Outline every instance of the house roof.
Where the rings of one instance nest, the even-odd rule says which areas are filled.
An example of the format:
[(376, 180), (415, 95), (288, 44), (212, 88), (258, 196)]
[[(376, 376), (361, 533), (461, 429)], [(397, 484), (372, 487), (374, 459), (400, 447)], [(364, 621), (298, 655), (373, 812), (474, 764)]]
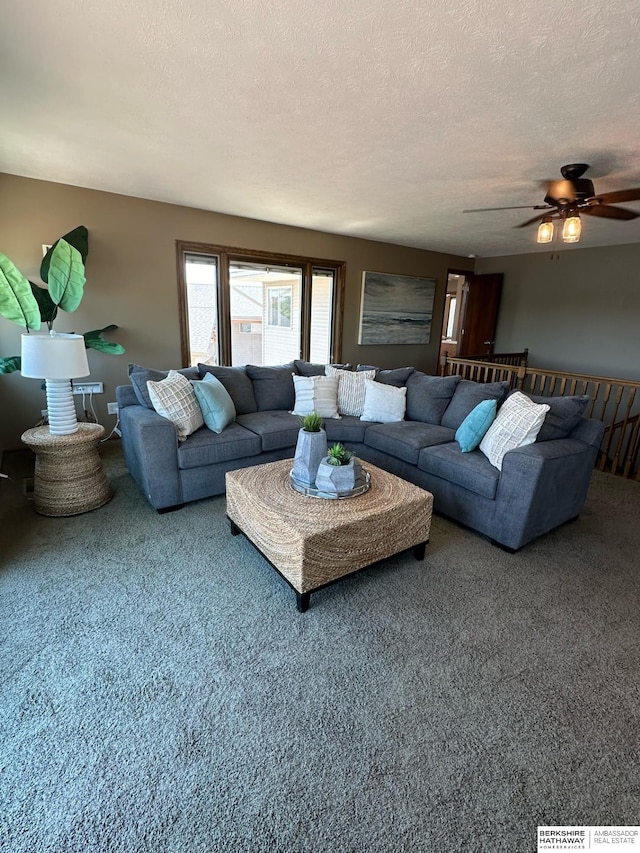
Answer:
[[(314, 229), (465, 255), (497, 255), (550, 249), (535, 244), (535, 226), (513, 227), (535, 214), (524, 209), (465, 214), (463, 209), (542, 204), (545, 179), (559, 179), (562, 164), (584, 161), (599, 193), (640, 185), (640, 65), (638, 45), (640, 6), (636, 0), (584, 0), (580, 3), (515, 3), (511, 0), (455, 0), (427, 3), (422, 0), (351, 0), (347, 3), (282, 0), (275, 2), (196, 0), (160, 5), (149, 0), (132, 3), (22, 0), (5, 6), (0, 37), (3, 61), (0, 89), (3, 116), (0, 168), (10, 173)], [(640, 242), (640, 220), (621, 222), (587, 217), (579, 247)], [(625, 206), (640, 213), (638, 201)]]

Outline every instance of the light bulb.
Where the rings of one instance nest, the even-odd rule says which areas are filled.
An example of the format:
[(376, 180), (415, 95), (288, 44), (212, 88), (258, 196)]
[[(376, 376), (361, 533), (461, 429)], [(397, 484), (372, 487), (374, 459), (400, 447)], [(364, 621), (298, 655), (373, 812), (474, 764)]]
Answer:
[(575, 243), (579, 241), (581, 233), (581, 221), (578, 212), (574, 212), (565, 219), (563, 227), (562, 238), (565, 243)]
[(538, 229), (537, 238), (537, 243), (548, 243), (552, 241), (554, 232), (554, 225), (550, 218), (545, 218), (540, 224)]

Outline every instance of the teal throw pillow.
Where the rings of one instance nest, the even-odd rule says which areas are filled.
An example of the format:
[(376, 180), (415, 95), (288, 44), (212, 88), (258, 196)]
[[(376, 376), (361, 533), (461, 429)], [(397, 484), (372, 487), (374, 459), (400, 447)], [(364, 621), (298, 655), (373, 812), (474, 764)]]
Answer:
[(462, 452), (469, 452), (478, 447), (484, 436), (495, 419), (497, 411), (497, 401), (495, 400), (484, 400), (476, 405), (459, 426), (455, 434), (455, 439), (459, 444)]
[(210, 374), (206, 374), (202, 380), (192, 381), (192, 385), (206, 426), (215, 433), (221, 433), (236, 417), (236, 410), (232, 398), (220, 380)]

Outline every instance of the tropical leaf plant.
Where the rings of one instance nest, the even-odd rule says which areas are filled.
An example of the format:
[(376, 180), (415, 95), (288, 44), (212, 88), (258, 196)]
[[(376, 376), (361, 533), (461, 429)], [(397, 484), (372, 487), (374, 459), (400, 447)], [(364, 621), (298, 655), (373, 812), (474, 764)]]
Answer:
[(12, 356), (14, 357), (0, 358), (0, 374), (6, 374), (14, 372), (21, 369), (21, 356)]
[[(82, 299), (86, 280), (84, 266), (88, 252), (88, 232), (85, 226), (78, 226), (55, 242), (47, 251), (40, 267), (41, 278), (49, 286), (45, 288), (28, 281), (7, 256), (0, 252), (0, 315), (23, 326), (29, 331), (39, 329), (43, 321), (51, 331), (59, 309), (68, 312), (76, 311)], [(85, 347), (118, 356), (126, 351), (122, 345), (104, 339), (102, 335), (119, 328), (113, 324), (84, 334)], [(10, 373), (21, 369), (21, 356), (0, 357), (0, 374)]]
[(86, 279), (84, 273), (84, 265), (79, 251), (62, 238), (58, 242), (52, 254), (48, 274), (48, 289), (53, 303), (66, 312), (72, 312), (77, 309), (82, 299), (84, 286)]
[(102, 336), (105, 333), (109, 333), (119, 328), (114, 323), (102, 329), (84, 333), (85, 344), (86, 348), (94, 349), (106, 353), (117, 355), (125, 354), (125, 348), (120, 344), (104, 340)]
[(38, 304), (32, 292), (30, 283), (7, 256), (0, 252), (0, 314), (13, 322), (17, 323), (29, 330), (39, 330), (41, 323), (41, 319)]

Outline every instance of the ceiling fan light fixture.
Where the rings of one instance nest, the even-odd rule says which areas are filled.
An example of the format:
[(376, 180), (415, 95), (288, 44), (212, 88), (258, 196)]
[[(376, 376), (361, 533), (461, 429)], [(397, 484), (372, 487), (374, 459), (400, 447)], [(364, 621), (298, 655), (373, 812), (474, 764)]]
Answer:
[(564, 221), (562, 234), (562, 238), (565, 243), (576, 243), (579, 241), (581, 233), (581, 220), (578, 211), (572, 211)]
[(554, 225), (551, 216), (545, 216), (538, 228), (537, 239), (537, 243), (548, 243), (552, 241), (554, 232)]

